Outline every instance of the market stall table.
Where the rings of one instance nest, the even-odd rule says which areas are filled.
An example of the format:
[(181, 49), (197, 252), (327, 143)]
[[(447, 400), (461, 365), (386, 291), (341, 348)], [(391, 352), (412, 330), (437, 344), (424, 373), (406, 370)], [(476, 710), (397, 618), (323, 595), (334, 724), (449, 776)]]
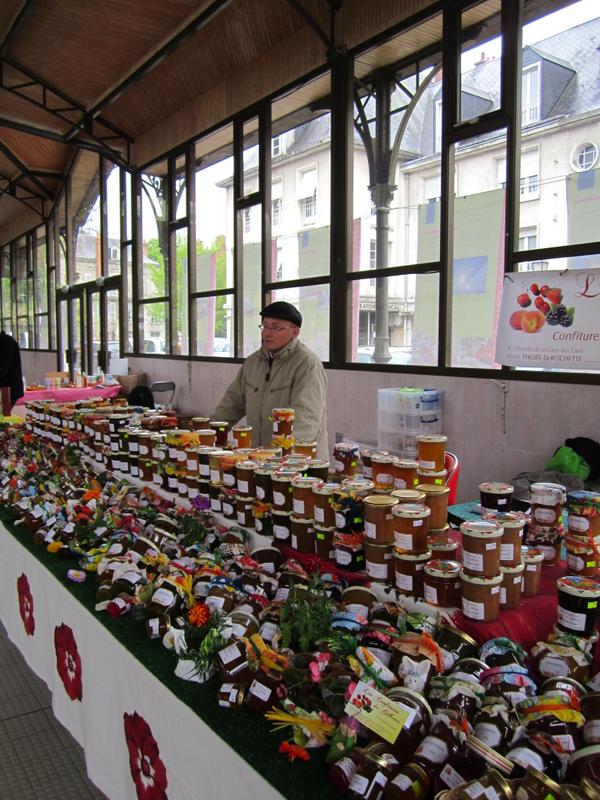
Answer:
[(101, 397), (106, 399), (115, 397), (121, 392), (121, 386), (119, 384), (112, 386), (69, 387), (37, 389), (33, 390), (27, 389), (24, 396), (18, 400), (16, 406), (24, 406), (25, 403), (31, 402), (48, 400), (61, 403), (64, 402), (71, 402)]

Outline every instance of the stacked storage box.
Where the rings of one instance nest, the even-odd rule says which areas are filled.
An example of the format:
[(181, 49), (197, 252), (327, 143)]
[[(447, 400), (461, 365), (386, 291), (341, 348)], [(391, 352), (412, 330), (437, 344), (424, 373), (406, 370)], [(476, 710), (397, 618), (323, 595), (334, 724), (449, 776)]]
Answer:
[(409, 387), (378, 389), (378, 448), (399, 455), (404, 458), (417, 459), (416, 437), (423, 433), (442, 433), (442, 390)]

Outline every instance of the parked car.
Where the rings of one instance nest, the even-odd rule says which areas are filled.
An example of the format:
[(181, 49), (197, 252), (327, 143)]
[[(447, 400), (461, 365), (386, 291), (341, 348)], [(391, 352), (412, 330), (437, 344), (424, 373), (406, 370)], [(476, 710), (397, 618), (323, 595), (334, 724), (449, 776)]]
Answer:
[(143, 344), (143, 353), (151, 353), (164, 354), (166, 351), (165, 344), (165, 340), (155, 337), (145, 338)]
[[(409, 346), (390, 346), (389, 350), (391, 357), (390, 361), (386, 363), (407, 365), (411, 363), (412, 353), (412, 348)], [(373, 357), (374, 346), (365, 346), (357, 348), (356, 363), (373, 363)]]

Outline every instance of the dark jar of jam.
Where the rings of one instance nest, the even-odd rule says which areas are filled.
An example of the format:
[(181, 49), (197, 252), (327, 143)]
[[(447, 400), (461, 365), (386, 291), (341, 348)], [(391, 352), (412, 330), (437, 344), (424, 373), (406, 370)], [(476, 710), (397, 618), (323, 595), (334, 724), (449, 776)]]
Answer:
[(337, 792), (341, 795), (345, 794), (356, 771), (363, 758), (363, 752), (362, 748), (357, 747), (352, 750), (344, 757), (340, 759), (330, 766), (329, 771), (329, 779)]
[(387, 784), (393, 772), (394, 767), (398, 765), (398, 761), (387, 744), (377, 743), (375, 746), (371, 745), (364, 749), (362, 759), (350, 781), (347, 791), (346, 796), (355, 800), (380, 800), (383, 790)]
[(384, 800), (419, 800), (428, 796), (431, 785), (431, 780), (428, 774), (421, 766), (413, 762), (411, 762), (400, 767), (399, 769), (388, 782), (383, 793)]
[(431, 725), (433, 713), (429, 704), (420, 693), (404, 687), (396, 687), (388, 691), (386, 696), (409, 714), (407, 722), (400, 731), (392, 746), (393, 751), (400, 763), (405, 764), (409, 762)]

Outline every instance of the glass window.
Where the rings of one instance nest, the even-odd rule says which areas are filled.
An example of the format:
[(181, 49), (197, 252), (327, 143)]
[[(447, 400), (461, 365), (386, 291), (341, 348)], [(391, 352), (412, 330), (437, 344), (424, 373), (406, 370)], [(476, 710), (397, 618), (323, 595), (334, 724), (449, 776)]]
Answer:
[(194, 302), (195, 306), (196, 332), (197, 354), (202, 356), (229, 357), (233, 356), (233, 331), (234, 327), (233, 306), (233, 295), (221, 295), (223, 296), (197, 298)]
[(522, 104), (521, 117), (522, 125), (526, 126), (540, 121), (540, 68), (539, 64), (534, 64), (524, 68), (522, 74)]
[(169, 244), (167, 210), (167, 193), (168, 187), (167, 162), (163, 161), (141, 175), (141, 186), (142, 190), (141, 209), (142, 253), (139, 267), (141, 271), (139, 283), (140, 298), (152, 298), (165, 297), (167, 293), (167, 275), (169, 255)]
[(69, 208), (74, 254), (72, 283), (77, 284), (91, 281), (101, 276), (102, 268), (101, 218), (99, 176), (100, 160), (97, 154), (81, 150), (78, 156), (70, 180)]
[(176, 173), (174, 183), (174, 199), (175, 219), (181, 219), (187, 216), (187, 198), (186, 175), (186, 157), (183, 155), (177, 158), (175, 166)]
[(465, 121), (478, 118), (499, 108), (501, 97), (501, 80), (502, 48), (501, 37), (490, 38), (486, 31), (488, 25), (482, 26), (481, 21), (488, 13), (486, 7), (489, 3), (485, 1), (472, 5), (461, 14), (462, 41), (461, 46), (460, 103), (459, 121)]
[(164, 302), (158, 302), (154, 303), (146, 303), (141, 307), (142, 323), (140, 349), (142, 353), (149, 354), (164, 355), (167, 351), (168, 309), (168, 303)]
[[(272, 292), (271, 301), (286, 301), (291, 303), (299, 309), (303, 318), (300, 337), (324, 362), (329, 359), (330, 292), (329, 284), (320, 284), (318, 285), (278, 290)], [(261, 345), (259, 340), (257, 346)]]
[(571, 163), (575, 171), (585, 171), (594, 167), (598, 159), (598, 147), (593, 142), (586, 142), (576, 147), (573, 153)]
[(119, 167), (106, 162), (106, 210), (108, 249), (107, 256), (107, 275), (121, 275), (121, 171)]
[(189, 355), (189, 323), (188, 312), (189, 308), (188, 301), (189, 292), (188, 269), (188, 231), (186, 227), (176, 230), (173, 237), (175, 252), (175, 266), (172, 276), (173, 285), (171, 295), (173, 320), (174, 318), (173, 340), (171, 344), (171, 353), (178, 355)]

